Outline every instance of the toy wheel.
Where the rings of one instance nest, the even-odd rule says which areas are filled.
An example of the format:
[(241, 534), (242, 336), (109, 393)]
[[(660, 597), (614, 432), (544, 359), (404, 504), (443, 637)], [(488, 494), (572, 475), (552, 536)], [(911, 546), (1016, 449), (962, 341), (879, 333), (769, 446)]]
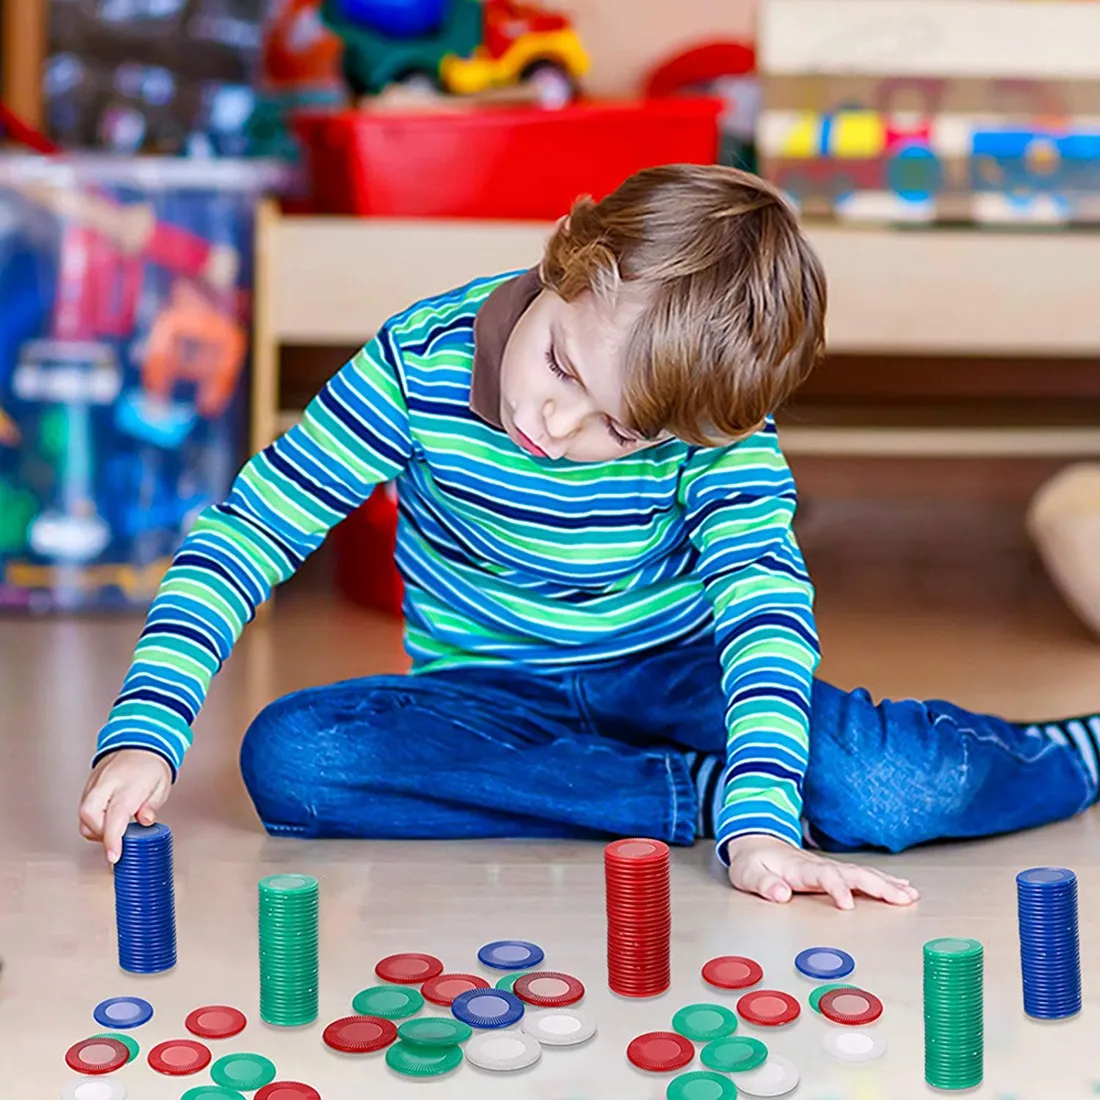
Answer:
[(361, 97), (370, 95), (374, 90), (371, 86), (369, 79), (369, 68), (361, 63), (354, 50), (346, 47), (342, 61), (342, 71), (345, 82), (353, 97), (357, 99)]
[(426, 93), (438, 94), (440, 87), (437, 77), (427, 71), (414, 69), (398, 74), (395, 78), (393, 83), (400, 86), (404, 90), (416, 93)]
[(554, 108), (563, 107), (577, 97), (579, 90), (577, 83), (560, 63), (546, 59), (533, 62), (521, 73), (521, 82), (533, 85), (536, 90), (539, 101), (543, 107)]

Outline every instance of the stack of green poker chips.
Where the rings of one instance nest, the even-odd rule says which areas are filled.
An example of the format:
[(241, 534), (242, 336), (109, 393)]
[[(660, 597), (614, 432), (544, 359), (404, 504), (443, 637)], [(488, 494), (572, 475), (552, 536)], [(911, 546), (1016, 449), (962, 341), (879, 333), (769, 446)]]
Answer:
[(319, 969), (318, 927), (319, 913), (319, 884), (315, 878), (299, 874), (277, 874), (263, 878), (259, 884), (260, 1015), (265, 1022), (274, 1026), (293, 1027), (306, 1025), (315, 1021), (318, 1015)]
[(957, 1090), (973, 1088), (982, 1083), (984, 1055), (983, 980), (984, 951), (981, 942), (971, 939), (947, 937), (928, 941), (924, 946), (924, 971), (925, 1078), (928, 1085), (938, 1089)]

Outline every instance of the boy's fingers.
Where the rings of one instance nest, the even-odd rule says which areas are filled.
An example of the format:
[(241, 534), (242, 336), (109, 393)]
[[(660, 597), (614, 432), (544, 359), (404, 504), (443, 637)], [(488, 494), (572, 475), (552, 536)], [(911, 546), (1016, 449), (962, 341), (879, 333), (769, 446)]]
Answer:
[(734, 884), (742, 889), (773, 901), (782, 902), (790, 900), (792, 893), (789, 885), (779, 876), (770, 871), (762, 862), (753, 859), (745, 867), (735, 869), (730, 876)]
[(122, 838), (131, 818), (131, 814), (117, 794), (108, 805), (103, 835), (105, 849), (108, 861), (113, 864), (117, 862), (121, 854)]
[(838, 908), (849, 909), (854, 908), (854, 902), (850, 888), (841, 870), (837, 865), (822, 861), (814, 860), (805, 862), (799, 869), (799, 875), (802, 885), (816, 888), (828, 894), (834, 901)]
[(139, 823), (145, 826), (149, 826), (155, 823), (156, 819), (156, 814), (154, 809), (150, 803), (146, 802), (139, 810), (137, 815), (137, 819)]
[(102, 834), (106, 808), (109, 796), (99, 788), (93, 788), (85, 797), (80, 807), (79, 818), (81, 825), (81, 833), (92, 838), (99, 838)]

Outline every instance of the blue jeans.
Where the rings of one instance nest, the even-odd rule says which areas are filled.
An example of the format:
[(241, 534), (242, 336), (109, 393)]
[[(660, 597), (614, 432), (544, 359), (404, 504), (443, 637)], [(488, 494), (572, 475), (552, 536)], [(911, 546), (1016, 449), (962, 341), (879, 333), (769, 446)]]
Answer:
[[(675, 844), (692, 844), (696, 834), (697, 798), (682, 752), (725, 753), (724, 707), (715, 648), (710, 640), (616, 662), (546, 674), (515, 665), (423, 674), (369, 677), (295, 692), (271, 704), (256, 717), (243, 740), (241, 762), (244, 779), (265, 829), (278, 836), (372, 838), (602, 838), (644, 834)], [(1070, 817), (1094, 802), (1096, 790), (1077, 751), (1028, 728), (937, 701), (874, 702), (864, 690), (848, 693), (817, 680), (813, 689), (809, 764), (804, 783), (804, 815), (819, 846), (832, 851), (872, 848), (899, 851), (924, 842), (1011, 832)]]

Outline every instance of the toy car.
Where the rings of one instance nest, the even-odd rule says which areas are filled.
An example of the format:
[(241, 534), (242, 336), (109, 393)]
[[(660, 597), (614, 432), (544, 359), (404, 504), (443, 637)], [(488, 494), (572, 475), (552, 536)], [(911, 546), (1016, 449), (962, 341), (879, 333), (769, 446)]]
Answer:
[(543, 101), (555, 102), (571, 100), (590, 62), (578, 35), (565, 16), (514, 0), (447, 0), (438, 26), (430, 34), (394, 36), (390, 20), (372, 18), (360, 0), (322, 0), (322, 18), (344, 42), (343, 74), (354, 95), (376, 95), (392, 84), (418, 81), (457, 95), (474, 95), (494, 88), (527, 81), (536, 82)]

